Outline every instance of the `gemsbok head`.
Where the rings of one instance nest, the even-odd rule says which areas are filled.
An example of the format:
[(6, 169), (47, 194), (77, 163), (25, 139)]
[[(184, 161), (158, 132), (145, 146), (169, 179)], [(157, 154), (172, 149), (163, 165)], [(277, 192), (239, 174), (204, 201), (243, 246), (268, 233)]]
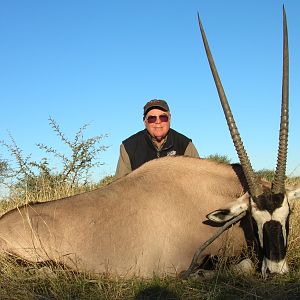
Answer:
[[(246, 205), (250, 211), (253, 222), (254, 230), (263, 256), (262, 267), (262, 272), (265, 276), (268, 273), (284, 273), (288, 271), (286, 260), (287, 241), (289, 225), (289, 216), (290, 212), (288, 200), (286, 196), (285, 185), (286, 162), (287, 158), (288, 132), (289, 110), (288, 111), (289, 99), (289, 65), (288, 38), (286, 14), (283, 7), (283, 68), (282, 91), (281, 117), (277, 163), (274, 179), (272, 183), (271, 189), (263, 189), (252, 167), (236, 125), (221, 82), (206, 37), (200, 18), (198, 13), (198, 20), (203, 41), (208, 60), (226, 119), (233, 142), (246, 178), (249, 189), (250, 201), (242, 204), (240, 208), (242, 210), (242, 205)], [(226, 211), (218, 210), (207, 216), (208, 218), (215, 221), (222, 222), (233, 217)]]

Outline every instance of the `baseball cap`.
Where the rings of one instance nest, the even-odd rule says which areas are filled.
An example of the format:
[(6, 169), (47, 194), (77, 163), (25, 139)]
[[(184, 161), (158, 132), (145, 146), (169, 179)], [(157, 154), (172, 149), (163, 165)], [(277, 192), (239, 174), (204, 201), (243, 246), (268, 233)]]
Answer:
[(164, 111), (169, 111), (169, 107), (166, 101), (164, 100), (157, 99), (153, 99), (146, 103), (144, 107), (144, 116), (146, 115), (148, 111), (154, 108), (158, 108), (163, 110)]

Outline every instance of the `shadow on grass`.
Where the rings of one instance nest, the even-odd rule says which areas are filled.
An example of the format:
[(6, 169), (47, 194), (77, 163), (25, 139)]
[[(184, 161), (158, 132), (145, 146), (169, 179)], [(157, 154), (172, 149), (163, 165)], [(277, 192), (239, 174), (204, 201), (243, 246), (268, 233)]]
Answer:
[(180, 299), (175, 293), (171, 291), (166, 288), (164, 288), (157, 286), (151, 286), (153, 287), (149, 287), (141, 291), (135, 296), (134, 300), (180, 300)]

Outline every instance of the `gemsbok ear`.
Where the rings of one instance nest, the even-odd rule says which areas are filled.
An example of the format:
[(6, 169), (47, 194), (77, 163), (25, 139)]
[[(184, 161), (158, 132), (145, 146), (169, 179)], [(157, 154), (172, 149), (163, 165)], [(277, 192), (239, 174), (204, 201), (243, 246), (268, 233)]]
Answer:
[(226, 205), (226, 207), (222, 208), (221, 208), (210, 213), (206, 216), (208, 219), (216, 223), (224, 223), (232, 219), (248, 209), (249, 205), (250, 197), (248, 192), (247, 192), (240, 197)]
[(286, 191), (288, 199), (289, 200), (296, 200), (294, 199), (300, 200), (300, 184), (298, 184), (292, 187), (286, 187)]

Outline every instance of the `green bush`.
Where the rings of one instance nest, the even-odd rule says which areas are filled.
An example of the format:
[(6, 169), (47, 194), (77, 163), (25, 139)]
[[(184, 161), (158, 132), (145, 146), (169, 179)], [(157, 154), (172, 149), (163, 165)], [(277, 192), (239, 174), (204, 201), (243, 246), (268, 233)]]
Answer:
[(274, 170), (265, 169), (261, 169), (256, 172), (257, 175), (263, 179), (267, 180), (271, 182), (273, 180), (275, 172)]
[[(53, 130), (67, 149), (63, 153), (55, 148), (41, 143), (36, 146), (47, 155), (39, 161), (31, 160), (31, 155), (25, 156), (21, 148), (16, 143), (13, 137), (10, 134), (10, 143), (1, 142), (2, 146), (6, 147), (14, 161), (14, 165), (10, 167), (9, 177), (13, 179), (13, 183), (10, 186), (10, 190), (16, 196), (23, 197), (27, 194), (37, 194), (45, 190), (55, 190), (67, 187), (73, 189), (90, 185), (91, 179), (92, 169), (103, 165), (99, 158), (100, 153), (107, 150), (108, 147), (101, 144), (102, 139), (107, 135), (101, 135), (88, 138), (84, 138), (84, 133), (88, 125), (86, 124), (81, 127), (72, 139), (67, 138), (54, 119), (50, 117), (49, 124)], [(56, 169), (57, 164), (61, 166), (61, 171)]]
[(220, 163), (229, 164), (231, 163), (231, 159), (227, 156), (225, 155), (215, 154), (211, 154), (204, 158), (211, 160), (216, 161)]

